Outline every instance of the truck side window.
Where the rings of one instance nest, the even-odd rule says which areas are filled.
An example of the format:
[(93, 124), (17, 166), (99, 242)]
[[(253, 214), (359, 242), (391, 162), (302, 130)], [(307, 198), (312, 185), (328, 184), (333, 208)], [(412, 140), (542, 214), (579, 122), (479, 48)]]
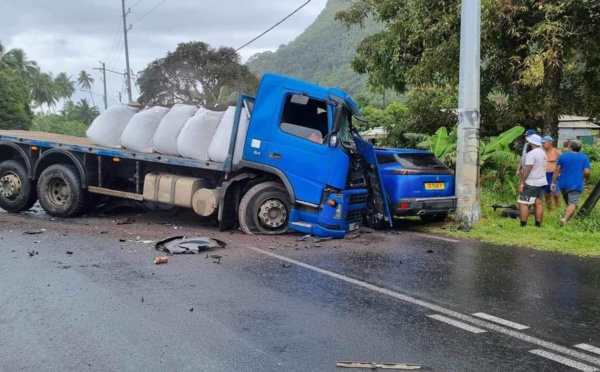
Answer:
[(280, 127), (283, 132), (317, 143), (322, 144), (325, 138), (329, 133), (327, 104), (323, 101), (309, 98), (305, 105), (292, 102), (293, 95), (288, 95), (285, 100), (283, 112), (280, 124)]

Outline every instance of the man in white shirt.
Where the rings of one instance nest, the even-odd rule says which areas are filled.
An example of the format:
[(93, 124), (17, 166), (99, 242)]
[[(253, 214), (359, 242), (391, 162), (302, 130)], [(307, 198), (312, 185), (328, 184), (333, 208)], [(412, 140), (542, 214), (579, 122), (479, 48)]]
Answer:
[(529, 209), (530, 205), (535, 204), (535, 226), (541, 227), (543, 216), (543, 204), (545, 189), (548, 183), (546, 176), (546, 167), (547, 159), (545, 151), (541, 147), (541, 136), (533, 134), (527, 140), (533, 149), (526, 155), (524, 168), (519, 186), (519, 196), (518, 200), (519, 206), (519, 214), (521, 223), (521, 227), (526, 227), (529, 216)]

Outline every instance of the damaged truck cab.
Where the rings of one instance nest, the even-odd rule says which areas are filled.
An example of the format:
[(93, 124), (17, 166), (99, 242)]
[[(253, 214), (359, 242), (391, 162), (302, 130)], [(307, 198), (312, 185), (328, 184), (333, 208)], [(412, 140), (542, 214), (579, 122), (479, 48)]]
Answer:
[(374, 225), (390, 224), (391, 219), (382, 189), (373, 147), (357, 135), (352, 126), (352, 120), (361, 120), (357, 105), (345, 92), (334, 88), (326, 88), (298, 80), (267, 73), (261, 83), (252, 113), (241, 166), (249, 168), (269, 170), (282, 178), (291, 197), (292, 203), (289, 219), (289, 228), (299, 232), (321, 236), (343, 237), (346, 233), (359, 227), (365, 219)]

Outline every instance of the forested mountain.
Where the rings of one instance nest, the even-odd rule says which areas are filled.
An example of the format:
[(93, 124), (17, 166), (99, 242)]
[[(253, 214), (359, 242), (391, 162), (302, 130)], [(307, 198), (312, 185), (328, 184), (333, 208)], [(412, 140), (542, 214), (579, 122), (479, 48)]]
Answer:
[(326, 7), (313, 24), (308, 27), (305, 31), (289, 44), (280, 46), (276, 52), (267, 52), (256, 54), (250, 58), (247, 64), (251, 71), (260, 76), (266, 72), (274, 72), (313, 82), (325, 86), (335, 86), (355, 94), (366, 91), (366, 76), (359, 75), (351, 70), (350, 62), (356, 54), (356, 48), (364, 37), (375, 33), (381, 29), (374, 21), (367, 21), (364, 28), (356, 27), (349, 29), (334, 19), (336, 13), (348, 7), (350, 2), (343, 0), (329, 0)]

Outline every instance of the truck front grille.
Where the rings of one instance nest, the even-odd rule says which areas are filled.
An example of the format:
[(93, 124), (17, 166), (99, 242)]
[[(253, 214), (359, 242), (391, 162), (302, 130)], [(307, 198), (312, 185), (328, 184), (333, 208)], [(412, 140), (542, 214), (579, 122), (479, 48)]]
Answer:
[(358, 222), (362, 222), (363, 218), (365, 211), (361, 209), (362, 210), (355, 210), (349, 211), (347, 212), (345, 217), (346, 223)]
[(366, 193), (362, 194), (354, 194), (349, 197), (349, 202), (348, 200), (349, 205), (363, 204), (367, 203), (368, 195), (369, 194)]

